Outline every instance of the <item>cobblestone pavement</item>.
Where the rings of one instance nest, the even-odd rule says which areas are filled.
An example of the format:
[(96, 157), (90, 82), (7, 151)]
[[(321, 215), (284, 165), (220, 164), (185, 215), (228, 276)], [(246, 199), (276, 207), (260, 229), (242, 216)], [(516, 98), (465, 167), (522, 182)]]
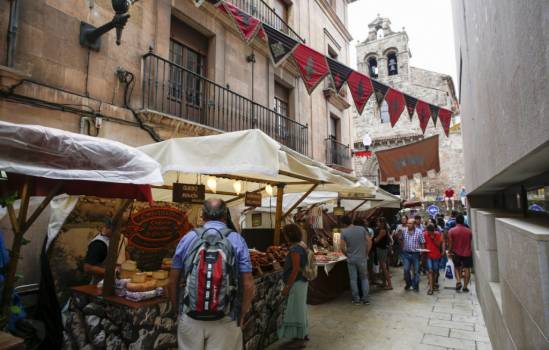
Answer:
[[(474, 285), (469, 287), (470, 293), (457, 292), (444, 284), (442, 271), (441, 276), (441, 291), (431, 296), (426, 294), (427, 277), (421, 275), (420, 292), (404, 291), (402, 269), (392, 268), (394, 290), (388, 291), (382, 290), (378, 287), (373, 287), (370, 296), (371, 305), (361, 306), (352, 305), (349, 293), (329, 303), (309, 307), (310, 325), (310, 341), (307, 348), (332, 350), (337, 349), (353, 350), (374, 349), (398, 349), (429, 350), (452, 349), (475, 350), (492, 349), (478, 302)], [(280, 342), (268, 348), (271, 350), (279, 348)]]

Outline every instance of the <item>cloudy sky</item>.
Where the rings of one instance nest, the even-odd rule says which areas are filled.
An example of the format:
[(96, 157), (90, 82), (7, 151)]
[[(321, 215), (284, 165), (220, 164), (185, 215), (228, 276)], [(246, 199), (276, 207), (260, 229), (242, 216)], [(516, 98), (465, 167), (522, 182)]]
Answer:
[(395, 31), (401, 31), (404, 26), (409, 38), (409, 44), (412, 55), (411, 64), (416, 67), (451, 75), (457, 85), (452, 13), (451, 8), (451, 0), (359, 0), (350, 4), (348, 10), (350, 31), (354, 39), (351, 43), (351, 65), (356, 68), (356, 52), (355, 47), (357, 40), (364, 41), (368, 34), (368, 24), (374, 20), (378, 14), (391, 20), (391, 28)]

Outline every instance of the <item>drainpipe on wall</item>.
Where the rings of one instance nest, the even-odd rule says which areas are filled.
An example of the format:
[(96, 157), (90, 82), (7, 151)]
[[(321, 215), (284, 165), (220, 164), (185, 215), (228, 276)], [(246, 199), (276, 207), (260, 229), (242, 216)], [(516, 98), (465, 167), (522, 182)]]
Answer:
[(19, 4), (18, 0), (9, 0), (10, 2), (9, 24), (7, 36), (7, 49), (6, 66), (10, 67), (14, 67), (14, 60), (16, 44), (16, 37), (18, 26), (18, 20)]

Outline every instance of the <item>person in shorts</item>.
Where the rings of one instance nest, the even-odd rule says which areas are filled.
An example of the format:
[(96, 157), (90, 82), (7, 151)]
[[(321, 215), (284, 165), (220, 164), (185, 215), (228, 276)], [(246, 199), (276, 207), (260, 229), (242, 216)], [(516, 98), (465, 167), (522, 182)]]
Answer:
[(425, 244), (425, 248), (429, 250), (426, 254), (426, 266), (428, 271), (428, 275), (429, 287), (427, 294), (432, 296), (433, 291), (437, 291), (439, 287), (437, 283), (437, 277), (439, 273), (440, 262), (441, 256), (442, 236), (439, 232), (435, 230), (435, 226), (433, 224), (429, 224), (426, 231), (424, 232)]
[(472, 232), (465, 224), (465, 220), (463, 215), (459, 214), (456, 218), (456, 226), (450, 229), (448, 234), (449, 244), (449, 250), (452, 254), (452, 258), (456, 271), (456, 291), (460, 291), (462, 288), (461, 278), (463, 272), (464, 279), (463, 288), (463, 292), (469, 292), (468, 286), (470, 281), (471, 268), (473, 264), (472, 253)]
[(388, 260), (389, 245), (390, 245), (389, 229), (384, 217), (378, 217), (377, 224), (376, 233), (373, 241), (376, 248), (376, 253), (379, 265), (383, 275), (383, 286), (385, 290), (393, 290), (389, 269)]

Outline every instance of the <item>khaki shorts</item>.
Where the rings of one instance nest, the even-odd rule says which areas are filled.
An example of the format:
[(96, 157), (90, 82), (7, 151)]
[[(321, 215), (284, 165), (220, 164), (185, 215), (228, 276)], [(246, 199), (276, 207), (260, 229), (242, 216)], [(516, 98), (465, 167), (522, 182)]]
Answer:
[(183, 350), (242, 350), (243, 346), (243, 340), (241, 328), (237, 326), (236, 322), (227, 317), (221, 320), (213, 321), (201, 321), (195, 320), (183, 314), (178, 321), (178, 349)]

